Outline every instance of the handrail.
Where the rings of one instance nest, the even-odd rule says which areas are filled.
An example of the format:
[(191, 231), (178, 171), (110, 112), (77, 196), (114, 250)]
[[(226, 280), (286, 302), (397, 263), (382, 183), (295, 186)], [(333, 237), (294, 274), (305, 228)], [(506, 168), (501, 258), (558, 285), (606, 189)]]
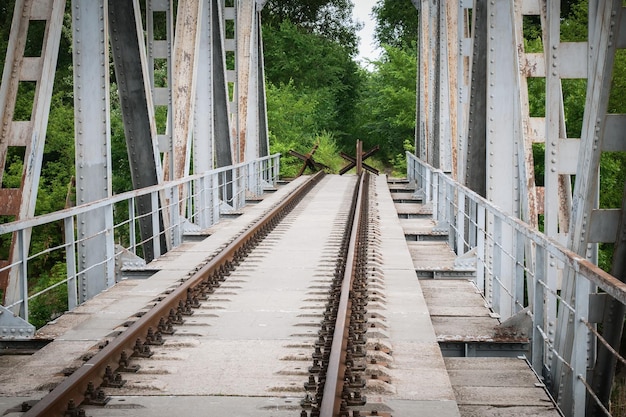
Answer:
[(29, 219), (20, 220), (4, 224), (0, 224), (0, 234), (15, 232), (22, 229), (30, 228), (61, 220), (70, 216), (73, 216), (121, 202), (137, 197), (163, 191), (175, 187), (186, 184), (192, 181), (203, 179), (209, 176), (222, 173), (244, 167), (256, 162), (263, 162), (277, 159), (281, 154), (274, 154), (251, 161), (219, 168), (202, 173), (188, 176), (181, 179), (167, 181), (160, 184), (136, 190), (129, 191), (106, 198), (83, 204), (51, 213), (39, 215)]
[[(590, 382), (586, 380), (588, 364), (595, 363), (595, 344), (607, 344), (594, 329), (591, 295), (610, 296), (626, 306), (626, 284), (579, 255), (517, 218), (508, 214), (492, 203), (456, 181), (444, 172), (429, 165), (407, 152), (407, 175), (409, 180), (415, 182), (418, 193), (426, 204), (431, 204), (438, 229), (448, 232), (448, 242), (467, 268), (468, 258), (472, 259), (476, 272), (475, 280), (490, 308), (504, 320), (518, 313), (524, 314), (527, 310), (532, 319), (531, 347), (530, 361), (536, 373), (543, 377), (565, 415), (584, 415), (587, 401), (598, 401)], [(563, 278), (574, 281), (575, 292), (572, 298), (566, 300), (561, 292), (559, 272)], [(565, 326), (557, 326), (559, 315), (569, 316)], [(559, 386), (551, 386), (552, 381), (559, 381)], [(617, 358), (621, 363), (626, 361), (617, 354)]]
[[(28, 320), (29, 300), (48, 292), (59, 285), (67, 283), (68, 301), (67, 309), (71, 310), (84, 300), (77, 293), (77, 281), (85, 277), (93, 267), (106, 266), (107, 286), (113, 285), (116, 280), (114, 276), (117, 258), (122, 255), (136, 258), (135, 263), (139, 266), (143, 260), (136, 255), (136, 248), (146, 242), (166, 238), (170, 249), (182, 244), (182, 235), (191, 228), (199, 231), (219, 221), (219, 215), (229, 204), (235, 211), (245, 204), (246, 194), (260, 195), (263, 185), (274, 186), (278, 179), (280, 154), (274, 154), (251, 161), (212, 170), (141, 189), (126, 192), (103, 199), (51, 213), (0, 225), (0, 236), (15, 232), (18, 237), (31, 232), (33, 228), (61, 222), (60, 228), (65, 230), (64, 243), (35, 254), (30, 254), (28, 248), (20, 252), (18, 259), (0, 266), (0, 273), (16, 274), (19, 287), (23, 289), (20, 295), (13, 294), (2, 307), (11, 309), (23, 319), (25, 324)], [(34, 259), (56, 251), (65, 264), (67, 273), (66, 278), (49, 286), (33, 295), (25, 293), (28, 286), (27, 265)], [(97, 236), (108, 236), (101, 258), (91, 265), (78, 267), (76, 255), (78, 246)], [(77, 236), (76, 225), (81, 217), (90, 213), (99, 213), (107, 218), (107, 225), (90, 236)], [(159, 216), (169, 219), (163, 228), (153, 227), (150, 236), (143, 236), (141, 241), (135, 238), (137, 225), (142, 216), (152, 216), (154, 224), (158, 225)], [(150, 213), (141, 215), (136, 212), (137, 199), (148, 195), (153, 203)], [(0, 320), (0, 331), (7, 324)], [(164, 207), (159, 202), (168, 201)], [(165, 194), (166, 200), (158, 199)], [(165, 251), (158, 250), (157, 255)]]

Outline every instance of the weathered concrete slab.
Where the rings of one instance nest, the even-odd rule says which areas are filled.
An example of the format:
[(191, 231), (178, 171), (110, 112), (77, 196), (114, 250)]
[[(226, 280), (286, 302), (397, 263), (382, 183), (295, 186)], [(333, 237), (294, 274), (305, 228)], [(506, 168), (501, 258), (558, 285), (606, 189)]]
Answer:
[(535, 375), (530, 369), (525, 360), (513, 358), (444, 358), (453, 386), (476, 387), (537, 387), (542, 385)]
[(267, 195), (263, 202), (245, 207), (244, 214), (237, 218), (214, 226), (213, 234), (203, 241), (193, 244), (187, 243), (148, 265), (149, 268), (161, 270), (147, 279), (122, 281), (80, 306), (45, 326), (36, 333), (38, 337), (56, 339), (31, 356), (18, 356), (2, 357), (0, 364), (0, 395), (8, 397), (30, 395), (36, 398), (41, 396), (64, 378), (62, 370), (80, 365), (82, 355), (90, 349), (96, 349), (99, 342), (104, 340), (125, 322), (133, 317), (136, 312), (150, 306), (154, 298), (178, 283), (180, 279), (186, 277), (189, 270), (205, 260), (220, 247), (224, 245), (272, 206), (283, 199), (305, 179), (304, 177), (280, 188), (277, 192)]
[[(424, 405), (424, 414), (443, 417), (458, 416), (459, 412), (454, 402), (454, 395), (430, 319), (428, 309), (419, 284), (400, 220), (396, 215), (396, 206), (393, 202), (384, 175), (376, 178), (376, 186), (379, 217), (385, 220), (380, 224), (381, 240), (380, 251), (384, 259), (382, 267), (386, 298), (386, 308), (388, 331), (393, 344), (392, 349), (393, 365), (389, 371), (396, 391), (395, 395), (384, 395), (384, 403), (401, 408), (392, 415), (412, 415)], [(368, 394), (368, 401), (377, 399)]]
[[(273, 396), (266, 397), (228, 396), (180, 396), (146, 396), (124, 397), (115, 397), (104, 407), (95, 407), (91, 406), (85, 407), (86, 414), (93, 417), (127, 417), (131, 415), (135, 417), (208, 416), (230, 416), (253, 417), (257, 416), (290, 417), (297, 415), (301, 409), (299, 404), (300, 398)], [(232, 412), (237, 409), (237, 413)]]
[(463, 405), (459, 407), (462, 417), (517, 417), (521, 416), (528, 417), (556, 417), (561, 415), (556, 411), (556, 407), (547, 405), (539, 407), (527, 406), (520, 407), (512, 406), (508, 407), (496, 406)]
[(387, 187), (393, 195), (397, 192), (414, 192), (416, 188), (407, 181), (399, 181), (392, 179), (390, 179), (387, 185)]
[(524, 359), (516, 358), (444, 358), (451, 379), (462, 416), (466, 417), (491, 416), (496, 417), (529, 416), (546, 417), (559, 415), (543, 386)]
[(397, 215), (419, 215), (428, 216), (432, 215), (432, 205), (417, 203), (418, 202), (410, 203), (394, 203), (396, 209)]
[(454, 389), (458, 403), (464, 405), (482, 405), (506, 407), (515, 406), (540, 406), (552, 404), (543, 388), (537, 387), (478, 387), (454, 386)]
[(399, 220), (405, 235), (432, 236), (437, 236), (439, 237), (446, 236), (446, 234), (438, 231), (433, 231), (436, 225), (436, 222), (430, 218), (420, 218), (408, 219), (400, 218)]
[(392, 194), (392, 198), (394, 202), (413, 202), (417, 203), (421, 202), (422, 199), (417, 197), (415, 193), (410, 191), (402, 191), (398, 192), (393, 192)]
[(410, 242), (407, 245), (409, 249), (415, 270), (435, 271), (446, 270), (451, 270), (455, 269), (454, 262), (456, 258), (456, 254), (451, 250), (447, 242), (430, 241)]
[(483, 341), (487, 342), (495, 340), (494, 335), (494, 328), (498, 323), (497, 319), (489, 317), (443, 317), (433, 316), (431, 319), (439, 341)]

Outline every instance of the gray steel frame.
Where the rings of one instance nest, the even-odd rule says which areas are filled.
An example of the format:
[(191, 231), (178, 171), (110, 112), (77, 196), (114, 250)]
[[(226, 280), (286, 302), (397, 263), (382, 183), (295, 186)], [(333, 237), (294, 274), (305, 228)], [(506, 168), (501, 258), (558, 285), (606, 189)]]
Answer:
[[(171, 0), (149, 0), (146, 9), (147, 46), (145, 42), (139, 0), (129, 2), (72, 0), (72, 16), (75, 92), (77, 200), (79, 204), (111, 197), (111, 183), (108, 49), (111, 44), (134, 188), (138, 189), (158, 184), (168, 177), (176, 178), (188, 176), (192, 157), (195, 172), (202, 172), (267, 155), (269, 149), (266, 118), (260, 22), (260, 13), (265, 1), (236, 0), (234, 7), (224, 7), (222, 0), (178, 1), (178, 23), (174, 26)], [(0, 92), (0, 118), (5, 126), (0, 137), (0, 181), (9, 147), (25, 147), (24, 181), (20, 189), (0, 189), (1, 213), (20, 219), (33, 216), (43, 153), (43, 147), (65, 4), (65, 0), (17, 0)], [(114, 283), (113, 263), (102, 261), (113, 257), (101, 251), (112, 237), (104, 234), (88, 239), (79, 238), (106, 229), (112, 221), (104, 212), (87, 214), (66, 230), (66, 239), (81, 241), (72, 256), (79, 260), (75, 266), (80, 282), (70, 284), (79, 291), (70, 297), (70, 307), (93, 296)], [(163, 194), (156, 198), (144, 196), (137, 205), (136, 212), (146, 214), (139, 221), (146, 260), (150, 261), (166, 251), (176, 237), (171, 228), (186, 211), (187, 200), (213, 198), (203, 194), (196, 196)], [(2, 268), (8, 265), (16, 265), (21, 252), (28, 253), (30, 230), (13, 237), (9, 259), (0, 261), (0, 287), (5, 288), (5, 299), (9, 305), (27, 297), (26, 288), (21, 288), (25, 267)], [(219, 187), (222, 199), (235, 209), (242, 205), (246, 182), (242, 180), (243, 172), (228, 172), (216, 179), (224, 186)], [(36, 87), (32, 118), (27, 121), (14, 121), (12, 113), (20, 81), (35, 81)], [(40, 57), (23, 57), (30, 20), (45, 21), (46, 29)], [(167, 87), (157, 88), (154, 83), (154, 59), (167, 59)], [(167, 35), (165, 40), (154, 38), (154, 15), (157, 11), (166, 14)], [(155, 106), (167, 105), (168, 112), (166, 132), (159, 134), (156, 129)], [(200, 227), (212, 224), (220, 213), (216, 207), (211, 213), (204, 213)], [(236, 30), (236, 38), (226, 39), (225, 20), (231, 20)], [(226, 69), (226, 51), (232, 51), (237, 65), (233, 70)], [(257, 190), (265, 182), (251, 177)], [(233, 101), (229, 103), (229, 82), (233, 87)], [(240, 78), (247, 79), (242, 86), (237, 82)], [(163, 152), (165, 167), (160, 166)]]
[[(508, 1), (460, 0), (449, 2), (413, 0), (420, 12), (420, 57), (418, 71), (418, 111), (416, 129), (416, 153), (425, 161), (446, 171), (439, 153), (444, 149), (437, 128), (443, 121), (440, 109), (445, 105), (447, 97), (444, 92), (449, 89), (458, 100), (457, 108), (458, 153), (449, 155), (458, 169), (455, 176), (506, 211), (536, 227), (538, 214), (544, 214), (545, 234), (594, 262), (597, 256), (597, 243), (606, 242), (616, 244), (612, 271), (616, 277), (624, 279), (624, 208), (598, 209), (598, 185), (599, 163), (602, 152), (626, 150), (622, 136), (626, 119), (623, 115), (606, 114), (606, 106), (610, 92), (613, 58), (617, 49), (626, 47), (625, 14), (619, 1), (589, 1), (589, 42), (567, 43), (560, 40), (560, 3), (543, 0), (516, 0)], [(548, 332), (557, 332), (564, 358), (556, 358), (552, 351), (543, 351), (548, 369), (555, 377), (554, 392), (564, 410), (581, 409), (574, 404), (587, 394), (581, 391), (576, 395), (560, 381), (563, 359), (582, 370), (587, 366), (594, 374), (594, 384), (602, 401), (607, 402), (615, 360), (604, 346), (596, 346), (590, 328), (578, 333), (577, 340), (587, 344), (590, 358), (572, 357), (565, 347), (576, 343), (571, 335), (584, 318), (562, 309), (557, 318), (556, 303), (550, 302), (543, 314), (552, 327)], [(594, 319), (603, 323), (602, 328), (611, 345), (618, 348), (623, 320), (623, 306), (612, 301), (603, 308), (583, 297), (573, 298), (573, 294), (586, 291), (567, 268), (550, 254), (541, 254), (545, 259), (545, 279), (551, 288), (557, 288), (562, 274), (564, 299), (577, 305), (577, 313), (589, 311)], [(588, 79), (584, 126), (580, 139), (567, 138), (563, 102), (562, 79)], [(539, 16), (543, 31), (543, 53), (526, 53), (522, 37), (524, 16)], [(527, 82), (529, 78), (546, 78), (546, 117), (529, 114)], [(545, 187), (537, 188), (534, 181), (532, 147), (534, 143), (545, 143)], [(466, 20), (457, 18), (456, 25), (444, 25), (443, 15), (453, 16), (452, 6), (457, 8), (459, 17), (471, 9), (473, 34), (465, 34)], [(471, 68), (464, 62), (458, 63), (456, 72), (440, 64), (446, 53), (471, 62)], [(493, 233), (509, 233), (488, 216), (486, 228)], [(503, 243), (502, 253), (511, 253), (522, 250), (518, 244)], [(491, 261), (498, 268), (508, 269), (495, 251)], [(501, 305), (500, 312), (504, 317), (515, 312), (515, 308)], [(595, 301), (596, 288), (591, 284), (586, 290)], [(503, 242), (514, 242), (513, 236), (502, 235)], [(449, 42), (455, 35), (459, 40), (456, 47)], [(576, 188), (572, 191), (572, 175), (576, 175)], [(532, 300), (535, 289), (529, 286), (527, 290)], [(446, 52), (445, 46), (456, 50)]]

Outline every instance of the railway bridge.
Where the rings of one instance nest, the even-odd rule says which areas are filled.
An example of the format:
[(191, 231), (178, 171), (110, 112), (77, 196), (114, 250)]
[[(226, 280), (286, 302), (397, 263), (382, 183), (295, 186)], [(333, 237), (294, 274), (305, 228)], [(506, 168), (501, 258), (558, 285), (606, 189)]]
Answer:
[[(620, 207), (599, 207), (600, 161), (607, 152), (626, 152), (625, 115), (610, 113), (609, 100), (620, 79), (613, 66), (626, 46), (626, 14), (621, 0), (588, 0), (588, 38), (580, 42), (562, 42), (560, 2), (541, 0), (412, 0), (419, 13), (417, 110), (414, 154), (407, 154), (407, 178), (395, 179), (362, 173), (358, 146), (356, 175), (305, 175), (285, 184), (279, 177), (280, 156), (270, 154), (266, 113), (260, 16), (265, 0), (146, 0), (144, 8), (139, 1), (72, 0), (16, 0), (0, 89), (0, 215), (2, 304), (0, 308), (0, 405), (7, 415), (41, 416), (196, 415), (405, 416), (620, 415), (611, 402), (616, 366), (626, 363), (619, 352), (626, 304), (624, 196)], [(76, 207), (34, 217), (59, 46), (67, 9), (71, 19), (74, 95)], [(112, 193), (110, 64), (114, 69), (134, 190), (117, 196)], [(581, 137), (568, 137), (563, 83), (575, 79), (587, 81)], [(65, 257), (65, 280), (34, 290), (28, 264), (54, 252)], [(33, 301), (53, 293), (67, 297), (67, 312), (38, 330), (28, 322)], [(529, 20), (541, 23), (543, 52), (527, 52), (522, 31)], [(37, 250), (30, 246), (31, 235), (45, 230), (64, 234), (63, 245)], [(529, 110), (529, 83), (538, 78), (545, 84), (544, 115)], [(20, 187), (8, 187), (2, 180), (9, 159), (24, 159)], [(15, 116), (15, 104), (25, 85), (35, 87), (30, 118)], [(610, 272), (597, 268), (599, 244), (613, 248)], [(155, 62), (167, 65), (166, 86), (155, 84)], [(535, 177), (536, 147), (544, 149), (542, 182)], [(156, 128), (155, 108), (167, 109), (166, 129)], [(42, 42), (36, 54), (25, 54), (25, 44)], [(43, 39), (32, 39), (34, 25), (45, 28)]]

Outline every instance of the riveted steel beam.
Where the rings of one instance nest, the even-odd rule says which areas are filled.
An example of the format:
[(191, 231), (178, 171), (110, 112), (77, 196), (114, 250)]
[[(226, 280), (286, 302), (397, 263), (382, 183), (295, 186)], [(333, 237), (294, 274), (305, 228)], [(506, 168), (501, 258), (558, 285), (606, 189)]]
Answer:
[(458, 63), (458, 36), (457, 23), (459, 10), (455, 2), (424, 1), (418, 6), (420, 10), (419, 55), (416, 136), (416, 150), (421, 158), (432, 165), (456, 176), (457, 131), (458, 85), (457, 79)]
[[(148, 79), (145, 47), (143, 43), (143, 33), (138, 2), (118, 2), (109, 0), (108, 5), (110, 38), (116, 78), (118, 86), (130, 165), (133, 188), (138, 189), (158, 184), (162, 176), (153, 107)], [(153, 235), (154, 226), (150, 214), (160, 207), (148, 196), (139, 198), (137, 210), (140, 217), (140, 231), (143, 238), (144, 258), (148, 262), (164, 253), (167, 249), (166, 237), (162, 234), (152, 239), (146, 238)], [(159, 230), (163, 230), (163, 216), (159, 214), (160, 221)]]
[(180, 0), (178, 5), (176, 20), (174, 47), (174, 75), (171, 81), (174, 106), (173, 111), (173, 150), (174, 154), (173, 167), (170, 179), (179, 179), (189, 174), (190, 154), (192, 131), (192, 125), (194, 113), (197, 59), (199, 45), (198, 38), (200, 17), (202, 13), (202, 4), (196, 0)]
[[(12, 216), (16, 220), (23, 219), (34, 215), (41, 169), (47, 125), (65, 7), (65, 0), (38, 1), (34, 0), (16, 0), (0, 89), (0, 184), (1, 184), (8, 153), (13, 149), (23, 149), (23, 173), (20, 188), (0, 188), (0, 215)], [(28, 317), (25, 288), (25, 276), (19, 272), (25, 269), (26, 258), (19, 258), (20, 254), (27, 256), (30, 239), (30, 231), (26, 231), (20, 238), (13, 236), (8, 260), (0, 261), (0, 266), (11, 264), (17, 265), (4, 273), (0, 273), (0, 288), (4, 290), (4, 305), (18, 304), (16, 308), (23, 319)], [(15, 120), (14, 111), (19, 89), (21, 83), (34, 84), (34, 95), (31, 114), (28, 120)], [(28, 37), (28, 28), (32, 21), (43, 21), (45, 26), (40, 56), (24, 56), (25, 47)], [(16, 248), (19, 242), (20, 249)]]
[[(598, 205), (598, 185), (600, 160), (606, 135), (606, 120), (609, 96), (612, 83), (614, 58), (619, 43), (615, 41), (618, 36), (623, 8), (620, 0), (601, 2), (589, 2), (589, 50), (588, 73), (594, 75), (588, 79), (587, 92), (573, 198), (573, 208), (567, 244), (570, 249), (581, 256), (593, 259), (595, 246), (591, 241), (593, 227), (592, 214)], [(554, 365), (555, 389), (559, 395), (558, 400), (567, 410), (584, 404), (585, 390), (576, 382), (580, 373), (586, 374), (587, 367), (593, 363), (593, 356), (579, 350), (573, 351), (572, 344), (579, 341), (581, 332), (586, 335), (586, 328), (581, 330), (575, 313), (560, 307), (556, 343), (565, 359), (572, 364), (572, 370), (558, 362)], [(576, 279), (574, 271), (568, 269), (564, 272), (562, 295), (566, 302), (588, 303), (587, 295), (592, 289), (590, 285), (584, 285)], [(598, 376), (612, 380), (612, 366), (614, 359), (600, 348), (594, 381), (599, 389), (599, 399), (607, 400), (607, 382), (598, 381)], [(610, 304), (607, 311), (611, 315), (615, 313), (622, 317), (605, 322), (609, 327), (609, 340), (618, 342), (623, 322), (623, 306), (615, 310), (616, 304)], [(622, 216), (618, 216), (615, 221), (615, 230), (621, 232), (624, 226)], [(618, 259), (613, 269), (623, 276), (623, 259)], [(616, 233), (614, 240), (621, 244), (621, 233)], [(560, 50), (556, 49), (554, 53), (557, 57)], [(619, 321), (619, 329), (614, 326)]]
[[(112, 183), (109, 96), (109, 47), (107, 21), (107, 5), (105, 0), (73, 0), (72, 5), (73, 53), (75, 133), (76, 199), (78, 204), (84, 204), (112, 196)], [(113, 235), (99, 232), (106, 230), (107, 210), (101, 209), (79, 216), (76, 226), (78, 238), (78, 302), (82, 303), (115, 283), (114, 272)]]
[(472, 50), (471, 73), (469, 84), (469, 101), (466, 132), (466, 147), (460, 157), (464, 161), (465, 169), (464, 174), (465, 184), (480, 195), (486, 198), (486, 124), (487, 120), (486, 115), (487, 91), (486, 81), (487, 65), (487, 0), (476, 0), (472, 12)]

